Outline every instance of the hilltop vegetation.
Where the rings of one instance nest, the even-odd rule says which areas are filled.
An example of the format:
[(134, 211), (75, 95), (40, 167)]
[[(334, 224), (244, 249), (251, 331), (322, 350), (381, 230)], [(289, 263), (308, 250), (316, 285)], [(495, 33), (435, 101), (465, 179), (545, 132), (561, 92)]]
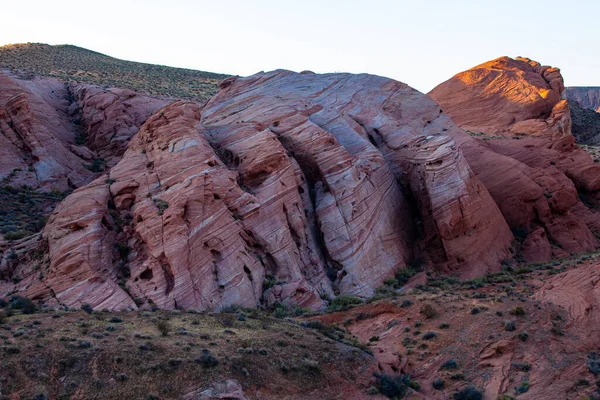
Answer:
[(127, 61), (114, 58), (82, 48), (70, 45), (59, 45), (55, 46), (33, 43), (9, 45), (0, 47), (0, 69), (14, 70), (37, 75), (50, 76), (67, 81), (75, 81), (95, 84), (103, 86), (125, 88), (149, 94), (192, 99), (203, 101), (207, 100), (218, 91), (218, 82), (228, 76), (222, 74)]

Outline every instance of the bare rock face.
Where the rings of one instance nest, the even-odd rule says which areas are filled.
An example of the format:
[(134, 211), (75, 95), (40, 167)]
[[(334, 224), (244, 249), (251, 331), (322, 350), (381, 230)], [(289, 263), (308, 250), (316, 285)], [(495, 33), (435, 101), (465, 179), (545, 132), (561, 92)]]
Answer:
[(140, 95), (130, 90), (124, 89), (109, 89), (91, 85), (74, 84), (70, 83), (69, 88), (75, 101), (69, 110), (75, 121), (81, 124), (85, 132), (85, 144), (111, 166), (116, 164), (125, 151), (129, 141), (150, 115), (171, 102), (169, 100)]
[[(40, 78), (26, 79), (0, 72), (0, 177), (7, 184), (14, 187), (28, 186), (35, 189), (64, 191), (85, 185), (97, 176), (100, 169), (114, 165), (122, 155), (130, 139), (150, 115), (172, 101), (139, 95), (129, 90), (117, 89), (104, 89), (96, 86), (79, 84), (65, 84), (53, 78)], [(99, 168), (92, 168), (95, 162)]]
[(445, 272), (455, 270), (464, 276), (475, 276), (497, 267), (498, 260), (506, 256), (511, 237), (506, 225), (486, 190), (472, 172), (451, 134), (459, 131), (430, 99), (404, 84), (384, 78), (368, 75), (293, 73), (285, 71), (276, 71), (243, 79), (230, 78), (221, 83), (221, 90), (203, 109), (203, 124), (236, 124), (251, 120), (266, 125), (298, 162), (310, 186), (318, 224), (327, 248), (328, 263), (337, 270), (340, 292), (369, 296), (369, 290), (359, 290), (361, 282), (372, 288), (390, 276), (411, 257), (406, 249), (413, 239), (415, 255), (423, 255)]
[(596, 203), (600, 186), (600, 167), (582, 150), (577, 147), (571, 132), (571, 118), (566, 100), (562, 100), (564, 88), (558, 69), (544, 66), (528, 59), (502, 57), (456, 75), (432, 90), (429, 95), (438, 102), (460, 127), (470, 132), (469, 138), (462, 134), (455, 138), (461, 145), (470, 166), (492, 195), (509, 225), (523, 241), (523, 256), (530, 261), (547, 261), (553, 255), (591, 251), (599, 246), (594, 234), (599, 232), (600, 216), (581, 202), (582, 197), (588, 205)]
[(50, 79), (38, 81), (23, 81), (0, 72), (0, 177), (8, 184), (16, 186), (27, 185), (31, 187), (40, 187), (46, 190), (65, 190), (88, 183), (92, 173), (83, 167), (84, 160), (70, 151), (69, 146), (74, 143), (76, 132), (67, 115), (68, 102), (65, 100), (68, 94), (62, 83)]
[(561, 99), (564, 88), (563, 79), (558, 68), (542, 66), (535, 61), (525, 58), (517, 58), (501, 57), (460, 73), (432, 90), (429, 95), (441, 105), (445, 112), (449, 114), (457, 125), (468, 131), (483, 132), (490, 135), (507, 134), (549, 135), (555, 132), (559, 134), (570, 132), (567, 103)]
[(156, 112), (133, 138), (119, 163), (107, 174), (75, 192), (53, 213), (43, 236), (48, 242), (51, 266), (42, 286), (30, 285), (38, 297), (51, 296), (63, 304), (75, 307), (85, 303), (97, 308), (122, 309), (147, 304), (170, 309), (218, 310), (234, 303), (247, 307), (278, 303), (320, 309), (337, 293), (368, 297), (386, 279), (418, 257), (442, 270), (471, 278), (499, 268), (499, 261), (506, 257), (513, 236), (488, 191), (474, 175), (452, 134), (461, 133), (432, 100), (401, 83), (375, 76), (341, 74), (319, 75), (279, 71), (223, 81), (220, 93), (201, 110), (195, 103), (176, 102)]

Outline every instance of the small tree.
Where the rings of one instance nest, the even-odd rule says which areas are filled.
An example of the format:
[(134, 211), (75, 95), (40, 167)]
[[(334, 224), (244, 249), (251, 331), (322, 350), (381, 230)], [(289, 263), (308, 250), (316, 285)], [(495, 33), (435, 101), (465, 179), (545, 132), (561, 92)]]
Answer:
[(163, 337), (166, 337), (170, 333), (171, 327), (168, 321), (163, 320), (156, 322), (156, 326), (159, 331)]

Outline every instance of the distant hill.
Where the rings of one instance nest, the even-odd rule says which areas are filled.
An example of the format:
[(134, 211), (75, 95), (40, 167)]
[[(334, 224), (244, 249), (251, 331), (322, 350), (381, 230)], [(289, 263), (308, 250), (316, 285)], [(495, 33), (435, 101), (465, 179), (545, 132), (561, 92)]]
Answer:
[(93, 51), (71, 45), (51, 45), (34, 43), (8, 45), (0, 47), (0, 69), (18, 70), (27, 73), (54, 77), (67, 81), (74, 81), (90, 83), (104, 86), (126, 88), (149, 94), (192, 99), (203, 101), (207, 100), (217, 92), (219, 81), (229, 75), (121, 60)]
[(574, 100), (581, 104), (583, 107), (594, 110), (600, 113), (600, 87), (566, 87), (565, 90), (568, 100)]
[(572, 132), (578, 142), (582, 144), (592, 145), (596, 146), (600, 145), (600, 113), (594, 111), (581, 105), (581, 104), (574, 100), (569, 100), (569, 105), (572, 121)]

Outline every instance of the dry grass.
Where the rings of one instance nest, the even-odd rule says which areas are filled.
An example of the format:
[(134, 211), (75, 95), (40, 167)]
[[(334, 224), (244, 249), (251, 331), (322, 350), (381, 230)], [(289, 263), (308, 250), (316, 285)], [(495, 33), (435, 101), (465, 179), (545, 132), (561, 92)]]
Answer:
[[(237, 379), (248, 395), (254, 398), (274, 399), (284, 393), (299, 399), (308, 393), (322, 393), (325, 398), (336, 398), (340, 386), (356, 387), (355, 372), (375, 363), (369, 354), (325, 337), (318, 331), (290, 322), (275, 319), (254, 310), (245, 321), (235, 319), (231, 327), (224, 328), (219, 314), (203, 314), (167, 311), (114, 313), (96, 312), (89, 314), (81, 310), (40, 312), (30, 315), (18, 314), (5, 318), (0, 327), (0, 377), (2, 395), (29, 399), (40, 393), (52, 398), (120, 398), (135, 399), (160, 398), (180, 398), (188, 392), (227, 379)], [(168, 336), (163, 336), (157, 326), (167, 322), (172, 329)]]
[(228, 76), (226, 75), (193, 70), (127, 61), (114, 58), (82, 48), (70, 45), (60, 45), (52, 46), (44, 44), (28, 43), (11, 45), (0, 47), (0, 69), (9, 69), (31, 74), (56, 77), (62, 80), (90, 83), (110, 87), (126, 88), (148, 94), (205, 101), (217, 92), (217, 83)]

